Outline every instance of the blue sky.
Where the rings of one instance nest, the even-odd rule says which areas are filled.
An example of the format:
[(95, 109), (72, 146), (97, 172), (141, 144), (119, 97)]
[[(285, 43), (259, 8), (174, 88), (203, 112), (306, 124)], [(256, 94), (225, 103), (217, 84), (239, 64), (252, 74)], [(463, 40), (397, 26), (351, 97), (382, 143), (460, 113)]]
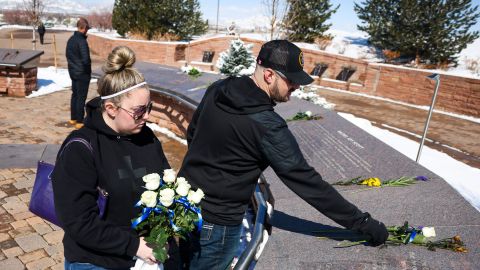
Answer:
[[(262, 0), (220, 0), (220, 4), (219, 21), (229, 21), (247, 18), (265, 14), (264, 7), (262, 4)], [(359, 19), (353, 9), (354, 2), (363, 2), (363, 0), (329, 0), (335, 6), (340, 4), (340, 6), (336, 13), (331, 16), (330, 23), (332, 24), (332, 28), (337, 30), (356, 31), (356, 25), (360, 23)], [(199, 0), (202, 12), (205, 19), (209, 19), (210, 23), (216, 23), (217, 5), (217, 0)], [(83, 2), (89, 5), (95, 5), (100, 3), (111, 4), (113, 5), (114, 0), (86, 0), (81, 2)], [(480, 31), (480, 21), (470, 29)], [(480, 5), (480, 0), (472, 0), (474, 5)]]
[[(219, 20), (222, 21), (222, 18), (227, 19), (238, 19), (251, 17), (259, 14), (264, 15), (264, 7), (261, 0), (220, 0), (220, 11)], [(362, 0), (330, 0), (330, 3), (334, 6), (340, 5), (339, 9), (334, 13), (330, 19), (330, 23), (332, 24), (332, 28), (337, 30), (356, 31), (356, 25), (361, 23), (354, 10), (354, 2), (360, 3), (364, 1)], [(209, 19), (211, 23), (216, 22), (217, 6), (217, 0), (199, 0), (202, 12), (205, 18)], [(470, 29), (480, 31), (480, 20), (476, 25)], [(472, 0), (474, 5), (480, 5), (480, 0)]]
[[(263, 5), (261, 0), (220, 0), (220, 5), (219, 20), (226, 19), (234, 20), (237, 19), (242, 19), (259, 15), (265, 15), (265, 8)], [(332, 27), (341, 30), (355, 30), (359, 21), (353, 9), (353, 5), (354, 1), (348, 0), (344, 1), (338, 0), (331, 0), (331, 2), (334, 6), (341, 4), (337, 12), (331, 18)], [(217, 5), (217, 0), (199, 0), (202, 12), (205, 18), (209, 19), (211, 23), (216, 23)]]

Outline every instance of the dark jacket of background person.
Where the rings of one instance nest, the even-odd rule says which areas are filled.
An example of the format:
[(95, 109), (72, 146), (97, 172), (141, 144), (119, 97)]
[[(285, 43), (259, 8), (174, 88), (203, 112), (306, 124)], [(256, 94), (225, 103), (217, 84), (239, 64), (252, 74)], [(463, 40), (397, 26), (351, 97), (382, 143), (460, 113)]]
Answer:
[(43, 35), (46, 31), (44, 24), (41, 24), (39, 25), (37, 30), (40, 35)]
[(37, 29), (37, 30), (39, 34), (40, 39), (40, 43), (43, 44), (44, 42), (44, 35), (46, 31), (45, 27), (43, 23), (40, 23)]
[(368, 225), (369, 213), (363, 213), (355, 206), (347, 201), (310, 166), (306, 162), (295, 139), (284, 120), (274, 110), (275, 105), (264, 91), (257, 87), (251, 78), (245, 76), (238, 78), (232, 77), (215, 83), (208, 89), (194, 115), (187, 132), (188, 150), (179, 174), (187, 179), (195, 189), (199, 187), (207, 194), (201, 202), (202, 214), (206, 221), (222, 225), (235, 225), (241, 223), (258, 179), (263, 170), (270, 166), (284, 183), (299, 196), (325, 215), (339, 224), (351, 229), (357, 229)]
[(69, 74), (71, 78), (76, 80), (81, 79), (90, 79), (91, 75), (91, 62), (88, 44), (87, 41), (87, 36), (79, 31), (75, 31), (73, 35), (69, 39), (67, 43), (66, 50), (66, 56), (68, 64), (68, 68)]
[[(93, 146), (93, 156), (84, 144), (75, 142), (69, 145), (58, 159), (53, 174), (53, 181), (54, 197), (57, 215), (62, 223), (65, 233), (63, 241), (65, 258), (71, 262), (87, 262), (107, 268), (128, 268), (134, 265), (132, 258), (136, 254), (139, 243), (139, 239), (134, 230), (130, 228), (132, 219), (137, 217), (138, 213), (134, 205), (139, 199), (144, 190), (143, 176), (150, 173), (161, 173), (170, 167), (163, 153), (161, 144), (152, 131), (145, 125), (139, 134), (121, 136), (106, 125), (102, 117), (100, 107), (100, 98), (96, 97), (87, 104), (87, 115), (85, 127), (72, 133), (69, 137), (81, 137), (87, 139)], [(109, 193), (107, 206), (104, 218), (100, 220), (96, 203), (97, 195), (97, 184)]]

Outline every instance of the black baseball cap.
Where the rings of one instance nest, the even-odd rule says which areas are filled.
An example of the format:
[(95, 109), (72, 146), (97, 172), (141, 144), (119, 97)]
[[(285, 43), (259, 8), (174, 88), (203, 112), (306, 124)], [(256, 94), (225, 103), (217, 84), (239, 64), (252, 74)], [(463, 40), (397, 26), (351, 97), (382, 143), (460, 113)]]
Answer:
[(264, 43), (259, 53), (256, 61), (258, 65), (278, 71), (287, 77), (292, 83), (300, 85), (306, 85), (312, 83), (313, 80), (303, 69), (304, 64), (303, 53), (296, 45), (286, 40), (274, 40)]

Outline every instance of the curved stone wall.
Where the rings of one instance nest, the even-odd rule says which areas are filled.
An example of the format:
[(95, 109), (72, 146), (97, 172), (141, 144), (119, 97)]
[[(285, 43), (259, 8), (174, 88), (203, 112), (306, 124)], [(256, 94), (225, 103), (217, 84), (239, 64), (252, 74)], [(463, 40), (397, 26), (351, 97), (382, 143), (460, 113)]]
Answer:
[(184, 101), (179, 98), (163, 92), (152, 90), (151, 93), (151, 99), (153, 103), (152, 111), (148, 120), (168, 129), (173, 132), (178, 136), (186, 140), (186, 132), (196, 107), (189, 103)]

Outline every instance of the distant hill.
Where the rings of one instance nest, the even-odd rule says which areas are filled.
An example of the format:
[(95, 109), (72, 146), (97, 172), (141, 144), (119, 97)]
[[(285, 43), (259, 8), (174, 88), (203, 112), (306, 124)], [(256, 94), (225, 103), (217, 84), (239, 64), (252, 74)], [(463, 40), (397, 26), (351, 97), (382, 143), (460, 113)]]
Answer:
[[(107, 7), (103, 5), (97, 5), (87, 6), (80, 1), (66, 0), (46, 0), (45, 3), (45, 7), (44, 12), (49, 13), (77, 14), (87, 14), (93, 11), (97, 11)], [(23, 7), (23, 0), (0, 0), (0, 10), (5, 10), (21, 8)]]

